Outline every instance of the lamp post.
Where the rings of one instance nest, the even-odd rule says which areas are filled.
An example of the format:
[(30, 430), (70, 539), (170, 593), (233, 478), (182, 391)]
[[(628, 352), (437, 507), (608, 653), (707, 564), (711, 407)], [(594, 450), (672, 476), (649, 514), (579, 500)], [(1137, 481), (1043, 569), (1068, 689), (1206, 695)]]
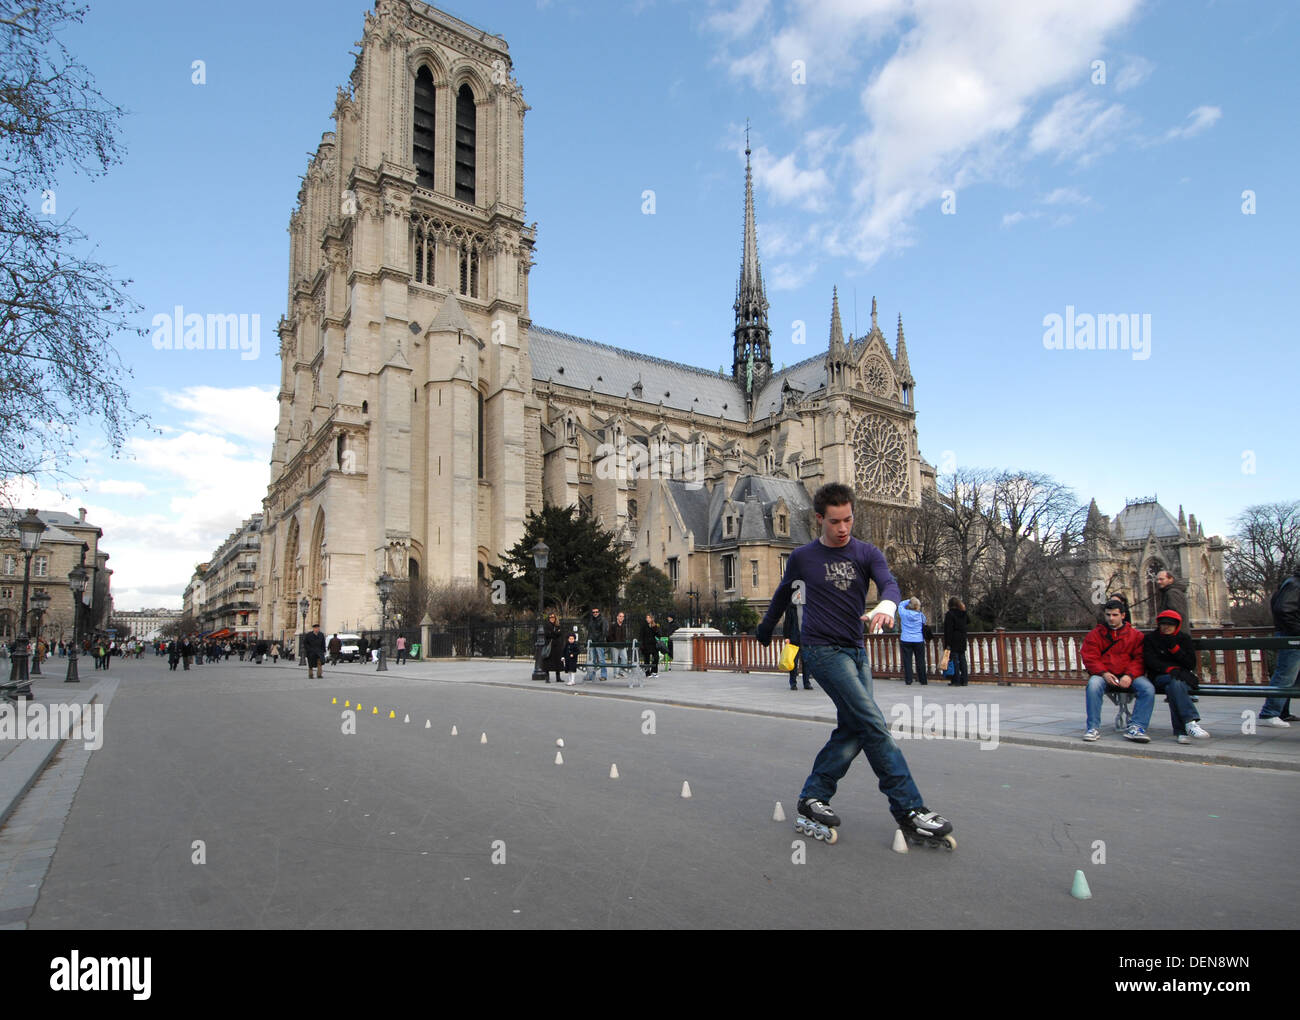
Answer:
[(713, 616), (711, 620), (712, 626), (717, 627), (718, 625), (718, 599), (719, 593), (717, 589), (712, 590), (713, 604)]
[(686, 593), (688, 600), (688, 607), (690, 607), (690, 626), (694, 627), (699, 626), (698, 613), (698, 604), (701, 593), (692, 586)]
[(539, 540), (531, 550), (536, 568), (539, 572), (539, 587), (538, 620), (535, 644), (535, 663), (532, 679), (539, 682), (547, 680), (548, 675), (544, 662), (544, 648), (545, 644), (543, 610), (544, 606), (544, 589), (545, 573), (549, 557), (549, 548), (543, 540)]
[(11, 650), (12, 664), (10, 680), (15, 686), (14, 694), (31, 696), (28, 667), (28, 645), (27, 622), (31, 559), (47, 526), (38, 518), (36, 509), (29, 509), (26, 515), (15, 523), (20, 536), (20, 546), (25, 558), (24, 576), (19, 627), (20, 632)]
[(298, 607), (301, 615), (302, 623), (299, 640), (300, 654), (300, 658), (299, 665), (308, 665), (305, 649), (306, 619), (308, 611), (310, 607), (310, 602), (305, 595), (299, 599)]
[(32, 613), (35, 617), (35, 622), (32, 639), (33, 653), (32, 665), (30, 675), (35, 676), (42, 675), (40, 667), (41, 661), (39, 650), (41, 627), (43, 616), (51, 601), (51, 597), (45, 591), (38, 591), (31, 596)]
[(79, 639), (78, 629), (81, 603), (87, 580), (87, 571), (80, 565), (73, 568), (68, 575), (70, 588), (73, 594), (74, 602), (73, 637), (69, 651), (67, 671), (65, 683), (78, 683), (79, 679), (77, 659)]
[(385, 572), (381, 574), (376, 583), (381, 604), (381, 631), (380, 635), (377, 671), (387, 671), (385, 656), (386, 628), (387, 619), (386, 614), (386, 608), (393, 591), (395, 579)]

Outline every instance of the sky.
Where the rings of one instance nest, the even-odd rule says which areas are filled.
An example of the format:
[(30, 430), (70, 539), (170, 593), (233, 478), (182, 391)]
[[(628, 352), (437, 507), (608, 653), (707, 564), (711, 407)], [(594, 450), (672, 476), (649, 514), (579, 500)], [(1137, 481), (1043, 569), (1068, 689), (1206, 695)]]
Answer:
[[(979, 467), (1046, 472), (1112, 516), (1140, 496), (1198, 515), (1207, 535), (1226, 535), (1245, 506), (1300, 498), (1295, 461), (1297, 197), (1300, 7), (1289, 3), (1109, 0), (645, 0), (461, 2), (442, 9), (507, 41), (525, 100), (525, 218), (539, 227), (529, 306), (535, 324), (706, 368), (729, 365), (743, 226), (745, 125), (750, 124), (759, 248), (768, 293), (774, 368), (826, 350), (833, 287), (838, 287), (846, 332), (867, 332), (873, 295), (891, 344), (902, 314), (911, 365), (921, 454), (940, 469)], [(51, 181), (58, 209), (92, 238), (98, 258), (130, 278), (142, 328), (173, 311), (258, 316), (258, 352), (159, 350), (146, 338), (121, 338), (134, 406), (151, 417), (114, 459), (92, 422), (82, 432), (81, 485), (49, 479), (22, 489), (18, 504), (90, 513), (110, 554), (117, 608), (179, 607), (188, 578), (266, 495), (279, 372), (275, 326), (287, 305), (288, 222), (302, 177), (351, 70), (367, 6), (362, 0), (197, 3), (100, 0), (62, 37), (110, 101), (128, 110), (119, 127), (126, 158), (104, 178)], [(1126, 349), (1078, 349), (1095, 317), (1125, 316), (1133, 329)]]

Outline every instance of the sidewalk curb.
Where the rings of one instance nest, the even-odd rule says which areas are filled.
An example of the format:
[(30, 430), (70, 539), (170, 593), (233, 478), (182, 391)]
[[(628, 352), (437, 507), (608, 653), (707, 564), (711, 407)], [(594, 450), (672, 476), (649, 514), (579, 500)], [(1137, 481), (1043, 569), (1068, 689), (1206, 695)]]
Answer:
[[(64, 735), (55, 740), (23, 740), (17, 748), (0, 762), (0, 828), (3, 826), (67, 740), (68, 736)], [(99, 699), (99, 684), (96, 680), (93, 687), (83, 688), (89, 696), (83, 704), (94, 705)]]

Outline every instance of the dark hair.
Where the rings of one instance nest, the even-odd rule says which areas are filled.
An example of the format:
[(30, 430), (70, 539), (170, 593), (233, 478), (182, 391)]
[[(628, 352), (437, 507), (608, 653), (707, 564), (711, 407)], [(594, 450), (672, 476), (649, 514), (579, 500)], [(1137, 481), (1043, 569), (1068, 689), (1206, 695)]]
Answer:
[(1123, 603), (1117, 599), (1111, 599), (1104, 604), (1103, 611), (1119, 610), (1122, 614), (1125, 608)]
[(949, 599), (948, 605), (948, 609), (952, 611), (964, 610), (964, 606), (959, 598), (954, 596)]
[(854, 497), (853, 490), (848, 486), (842, 483), (827, 483), (819, 488), (814, 495), (813, 503), (815, 512), (818, 516), (824, 516), (828, 507), (833, 506), (852, 505)]

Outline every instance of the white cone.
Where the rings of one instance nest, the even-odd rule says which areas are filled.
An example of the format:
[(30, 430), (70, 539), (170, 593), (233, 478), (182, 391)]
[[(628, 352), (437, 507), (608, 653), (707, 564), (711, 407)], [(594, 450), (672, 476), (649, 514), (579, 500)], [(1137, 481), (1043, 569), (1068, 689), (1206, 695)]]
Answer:
[(426, 720), (426, 724), (425, 729), (431, 728), (431, 721), (427, 719)]
[(561, 752), (557, 751), (554, 764), (558, 765), (563, 764), (563, 758)]
[(609, 778), (614, 779), (619, 778), (619, 773), (616, 764), (611, 764), (611, 770), (610, 768)]
[(409, 723), (410, 721), (410, 717), (408, 713), (404, 718), (404, 723)]
[(901, 829), (896, 830), (892, 846), (892, 850), (897, 853), (905, 854), (909, 852), (907, 841)]
[(454, 736), (458, 735), (458, 731), (456, 726), (454, 724), (451, 731), (451, 735)]
[(682, 787), (680, 796), (683, 798), (692, 798), (692, 793), (688, 781), (684, 781)]
[(566, 745), (564, 741), (563, 738), (557, 738), (556, 742), (556, 746), (562, 748)]
[(785, 821), (786, 817), (781, 802), (776, 802), (773, 817), (773, 821), (780, 822)]
[(480, 744), (486, 744), (487, 742), (486, 734), (484, 731), (481, 735)]

